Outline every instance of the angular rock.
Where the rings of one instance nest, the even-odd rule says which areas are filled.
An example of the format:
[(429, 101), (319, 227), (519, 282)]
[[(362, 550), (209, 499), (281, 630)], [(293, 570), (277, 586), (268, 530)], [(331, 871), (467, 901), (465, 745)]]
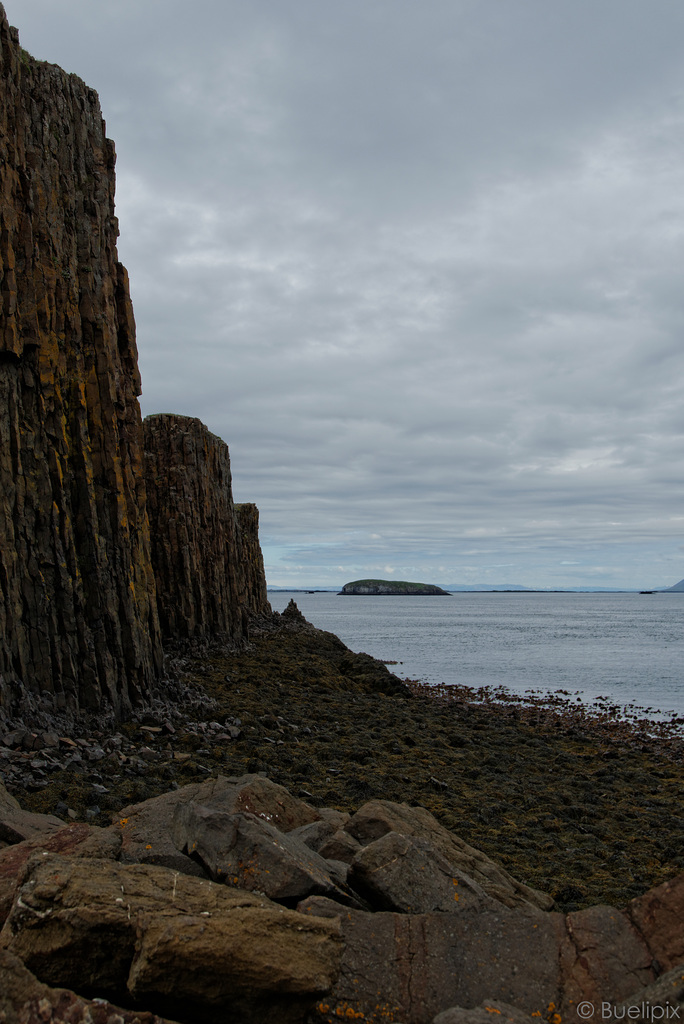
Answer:
[(51, 64), (30, 59), (0, 9), (0, 277), (2, 281), (0, 335), (0, 575), (0, 704), (10, 705), (33, 692), (54, 693), (58, 707), (67, 711), (111, 709), (121, 715), (150, 693), (162, 664), (143, 476), (140, 389), (135, 332), (127, 275), (117, 256), (118, 221), (114, 211), (115, 145), (108, 139), (96, 92), (76, 77)]
[(121, 1009), (101, 999), (89, 1000), (63, 988), (51, 988), (37, 980), (19, 959), (6, 951), (0, 950), (0, 1020), (5, 1024), (103, 1024), (175, 1024), (146, 1011)]
[(535, 1024), (530, 1015), (511, 1005), (495, 1000), (486, 1000), (480, 1006), (470, 1009), (466, 1009), (458, 1007), (451, 1008), (437, 1015), (431, 1024)]
[(650, 951), (662, 970), (669, 970), (684, 961), (684, 872), (632, 901), (627, 908), (627, 913), (647, 944)]
[(327, 859), (335, 859), (351, 865), (351, 863), (361, 847), (357, 840), (342, 830), (337, 830), (334, 834), (319, 847), (318, 852)]
[(509, 907), (529, 905), (548, 911), (553, 905), (552, 898), (518, 881), (484, 854), (470, 846), (445, 828), (426, 809), (382, 800), (371, 800), (360, 808), (345, 827), (345, 831), (358, 840), (362, 845), (366, 845), (392, 831), (405, 836), (412, 836), (429, 840), (454, 868), (481, 885), (487, 894)]
[(173, 822), (176, 809), (192, 802), (230, 814), (246, 812), (274, 825), (284, 832), (316, 820), (319, 814), (306, 803), (291, 796), (285, 788), (259, 775), (246, 775), (236, 778), (216, 777), (201, 783), (191, 784), (181, 788), (124, 808), (115, 816), (113, 827), (120, 832), (122, 840), (121, 860), (126, 863), (151, 863), (174, 868), (186, 874), (205, 877), (204, 871), (195, 861), (181, 852), (186, 839), (179, 848), (173, 840)]
[(332, 878), (330, 864), (294, 836), (282, 833), (271, 824), (250, 814), (231, 814), (193, 802), (178, 805), (174, 818), (173, 838), (176, 846), (199, 861), (212, 879), (246, 890), (260, 892), (275, 900), (296, 902), (311, 894), (323, 894), (348, 901), (350, 897), (341, 891)]
[(333, 836), (337, 830), (335, 826), (330, 822), (320, 819), (292, 830), (291, 835), (303, 842), (309, 848), (317, 852), (321, 846)]
[(26, 879), (0, 935), (0, 944), (19, 958), (43, 981), (125, 1000), (134, 993), (155, 1011), (168, 1004), (178, 1007), (184, 1020), (224, 1019), (228, 1009), (235, 1020), (260, 1024), (265, 1019), (301, 1021), (312, 998), (330, 989), (339, 970), (341, 947), (338, 923), (305, 917), (254, 895), (150, 865), (130, 865), (38, 854), (27, 865)]
[(353, 860), (348, 878), (350, 885), (365, 898), (373, 909), (418, 914), (433, 911), (452, 912), (467, 907), (483, 908), (494, 903), (477, 883), (454, 869), (429, 841), (405, 836), (392, 831), (359, 851)]
[(109, 829), (104, 829), (82, 823), (63, 826), (60, 830), (47, 834), (43, 834), (0, 851), (0, 928), (7, 918), (19, 888), (22, 884), (25, 866), (31, 856), (38, 851), (80, 857), (115, 860), (119, 854), (121, 843), (120, 837)]

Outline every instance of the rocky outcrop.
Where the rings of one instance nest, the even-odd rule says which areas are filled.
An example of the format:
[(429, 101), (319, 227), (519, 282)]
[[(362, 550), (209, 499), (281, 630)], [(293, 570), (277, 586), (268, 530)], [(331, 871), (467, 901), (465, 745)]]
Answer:
[[(353, 814), (313, 807), (261, 775), (236, 778), (211, 778), (122, 810), (109, 830), (76, 824), (0, 849), (0, 908), (5, 922), (0, 935), (0, 947), (17, 960), (0, 959), (0, 979), (10, 981), (23, 971), (33, 972), (27, 1000), (39, 984), (68, 990), (58, 998), (76, 1001), (94, 994), (152, 1015), (188, 1022), (239, 1021), (244, 1024), (275, 1020), (297, 1024), (329, 1024), (340, 1019), (411, 1024), (483, 1024), (492, 1012), (516, 1024), (531, 1016), (552, 1022), (576, 1017), (578, 1004), (643, 1007), (640, 1019), (651, 1020), (641, 1003), (676, 1007), (682, 1003), (682, 923), (684, 874), (634, 901), (623, 911), (600, 905), (567, 915), (539, 910), (543, 901), (443, 827), (424, 810), (375, 800)], [(17, 994), (7, 1019), (28, 1020)], [(323, 854), (329, 845), (347, 855), (347, 863)], [(461, 869), (468, 859), (472, 875)]]
[[(258, 590), (261, 580), (265, 591), (263, 568), (255, 553), (258, 548), (258, 514), (240, 516), (235, 510), (232, 497), (229, 447), (195, 418), (168, 414), (146, 416), (144, 423), (145, 470), (159, 613), (163, 633), (168, 637), (203, 637), (221, 635), (239, 639), (247, 634), (250, 613), (265, 611), (269, 606)], [(252, 526), (247, 545), (243, 545), (243, 518), (245, 529)], [(248, 549), (251, 562), (246, 568), (243, 561), (243, 546)]]
[(401, 581), (392, 581), (367, 579), (355, 581), (344, 585), (339, 594), (344, 595), (371, 596), (450, 596), (448, 592), (435, 585)]
[(156, 414), (144, 419), (145, 473), (159, 616), (164, 636), (194, 638), (224, 635), (233, 639), (247, 636), (250, 617), (270, 611), (258, 534), (258, 511), (254, 505), (233, 505), (228, 444), (210, 432), (199, 419), (171, 414)]
[(111, 704), (119, 715), (148, 694), (162, 664), (145, 504), (135, 329), (126, 273), (117, 256), (118, 223), (114, 213), (114, 146), (107, 137), (96, 93), (76, 77), (28, 57), (0, 7), (0, 300), (3, 308), (0, 341), (0, 673), (3, 705), (27, 691), (51, 696), (57, 708), (73, 710)]
[(271, 613), (271, 608), (267, 596), (267, 586), (262, 553), (259, 538), (259, 511), (254, 503), (241, 503), (234, 506), (239, 529), (240, 549), (240, 562), (242, 577), (241, 602), (247, 609), (251, 617)]

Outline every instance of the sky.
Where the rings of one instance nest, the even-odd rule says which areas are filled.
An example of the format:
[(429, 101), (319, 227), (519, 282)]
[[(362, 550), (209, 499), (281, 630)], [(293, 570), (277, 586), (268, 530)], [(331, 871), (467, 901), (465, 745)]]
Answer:
[(84, 78), (99, 93), (108, 133), (116, 142), (119, 254), (130, 274), (143, 385), (142, 411), (195, 415), (230, 445), (234, 500), (257, 502), (268, 582), (279, 586), (336, 585), (368, 576), (442, 583), (630, 587), (669, 586), (684, 577), (684, 5), (678, 0), (343, 0), (52, 0), (4, 0), (25, 49)]

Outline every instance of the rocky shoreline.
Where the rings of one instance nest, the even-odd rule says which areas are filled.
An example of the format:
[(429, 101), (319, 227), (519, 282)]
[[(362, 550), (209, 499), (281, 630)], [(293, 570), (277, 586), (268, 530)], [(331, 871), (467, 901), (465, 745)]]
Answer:
[(679, 1008), (684, 999), (684, 821), (678, 816), (684, 773), (681, 738), (672, 724), (655, 731), (571, 709), (507, 703), (460, 688), (429, 689), (397, 679), (386, 666), (306, 623), (293, 602), (284, 614), (261, 617), (248, 644), (177, 643), (167, 653), (169, 677), (155, 702), (125, 724), (83, 718), (66, 725), (43, 701), (31, 720), (5, 719), (0, 735), (0, 846), (0, 1021), (95, 1021), (110, 1024), (222, 1021), (328, 1024), (341, 1018), (409, 1024), (482, 1024), (495, 1012), (515, 1024), (535, 1014), (554, 1024), (577, 1017), (577, 1002), (588, 999)]
[(605, 714), (592, 717), (578, 708), (509, 704), (460, 688), (427, 688), (399, 681), (380, 661), (349, 651), (339, 639), (307, 624), (293, 604), (287, 613), (261, 619), (248, 646), (178, 643), (168, 653), (169, 676), (156, 703), (125, 724), (74, 722), (69, 730), (45, 708), (32, 713), (30, 729), (15, 719), (0, 725), (0, 773), (7, 787), (26, 809), (105, 826), (121, 807), (212, 776), (262, 773), (313, 804), (351, 811), (376, 796), (426, 806), (442, 824), (501, 863), (523, 881), (551, 896), (560, 910), (573, 911), (601, 902), (619, 906), (684, 871), (684, 816), (680, 812), (684, 773), (681, 729), (663, 725), (655, 735)]

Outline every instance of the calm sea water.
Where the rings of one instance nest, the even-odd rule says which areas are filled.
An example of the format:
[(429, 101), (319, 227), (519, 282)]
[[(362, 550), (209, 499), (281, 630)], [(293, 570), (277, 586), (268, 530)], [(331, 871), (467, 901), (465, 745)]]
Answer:
[(634, 705), (655, 713), (684, 715), (684, 594), (608, 594), (456, 593), (448, 597), (371, 597), (269, 592), (272, 609), (282, 612), (292, 596), (308, 621), (339, 636), (353, 651), (364, 651), (380, 659), (402, 662), (390, 668), (400, 676), (435, 683), (457, 683), (475, 687), (501, 685), (514, 692), (565, 690), (587, 702), (602, 696), (623, 707)]

